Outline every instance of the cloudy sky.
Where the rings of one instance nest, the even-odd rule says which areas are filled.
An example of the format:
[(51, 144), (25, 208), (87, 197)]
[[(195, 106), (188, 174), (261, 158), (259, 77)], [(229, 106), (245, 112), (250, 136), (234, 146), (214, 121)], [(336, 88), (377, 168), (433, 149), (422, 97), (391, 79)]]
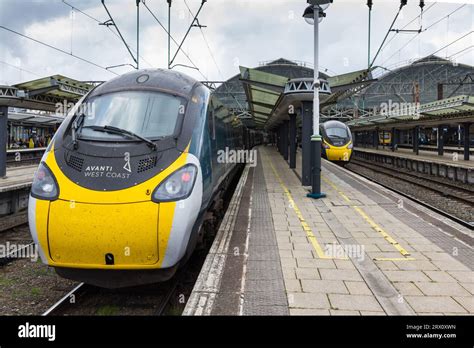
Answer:
[[(113, 32), (113, 27), (100, 26), (96, 20), (105, 21), (109, 17), (99, 0), (47, 0), (0, 0), (0, 25), (83, 58), (100, 66), (95, 66), (22, 37), (0, 28), (0, 84), (13, 84), (41, 77), (59, 74), (80, 80), (106, 80), (116, 76), (104, 67), (134, 63), (121, 41)], [(280, 58), (309, 62), (313, 60), (313, 29), (300, 17), (306, 6), (305, 0), (208, 0), (199, 16), (200, 25), (208, 26), (201, 30), (193, 28), (183, 47), (200, 71), (179, 67), (175, 68), (201, 80), (225, 80), (238, 73), (238, 65), (253, 67), (264, 61)], [(427, 1), (421, 25), (428, 29), (419, 35), (404, 33), (390, 35), (375, 64), (390, 68), (438, 51), (437, 55), (474, 66), (474, 5), (471, 1)], [(367, 66), (367, 40), (368, 10), (365, 0), (335, 0), (327, 11), (327, 16), (320, 26), (320, 66), (331, 75), (362, 69)], [(141, 4), (140, 19), (140, 67), (167, 67), (167, 35), (147, 10)], [(106, 0), (107, 6), (128, 44), (136, 50), (136, 11), (135, 0)], [(372, 57), (378, 49), (398, 9), (399, 0), (373, 0), (372, 25)], [(179, 43), (193, 18), (185, 5), (195, 14), (202, 0), (173, 0), (172, 13), (172, 35)], [(420, 26), (418, 0), (409, 0), (393, 27), (418, 30)], [(163, 24), (167, 25), (167, 0), (146, 0), (146, 4)], [(174, 63), (191, 65), (185, 55), (179, 53)], [(130, 66), (112, 69), (117, 74), (132, 70)], [(84, 11), (88, 16), (71, 8), (66, 3)], [(178, 46), (172, 44), (172, 55)]]

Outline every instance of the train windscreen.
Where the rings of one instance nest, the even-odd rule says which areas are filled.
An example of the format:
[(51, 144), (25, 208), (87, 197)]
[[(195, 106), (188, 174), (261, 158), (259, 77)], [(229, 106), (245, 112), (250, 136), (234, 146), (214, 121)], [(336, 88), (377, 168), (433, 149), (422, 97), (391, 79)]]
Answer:
[(331, 138), (333, 137), (336, 138), (345, 138), (343, 139), (349, 138), (349, 135), (347, 129), (342, 127), (329, 127), (325, 129), (327, 136)]
[(86, 102), (85, 112), (80, 131), (81, 138), (107, 140), (123, 140), (123, 135), (98, 131), (98, 127), (110, 126), (123, 129), (149, 139), (158, 139), (174, 135), (177, 127), (179, 115), (184, 114), (185, 108), (185, 100), (175, 96), (162, 93), (137, 91), (126, 91), (102, 95), (92, 98)]

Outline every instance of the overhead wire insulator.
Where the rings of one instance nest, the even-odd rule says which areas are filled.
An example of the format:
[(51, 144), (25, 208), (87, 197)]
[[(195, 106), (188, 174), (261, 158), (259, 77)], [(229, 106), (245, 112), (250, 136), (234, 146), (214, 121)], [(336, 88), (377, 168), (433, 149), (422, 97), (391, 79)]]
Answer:
[(422, 31), (423, 14), (423, 12), (425, 4), (424, 0), (420, 0), (419, 6), (421, 10), (420, 17), (420, 28), (418, 32), (419, 33), (423, 32)]

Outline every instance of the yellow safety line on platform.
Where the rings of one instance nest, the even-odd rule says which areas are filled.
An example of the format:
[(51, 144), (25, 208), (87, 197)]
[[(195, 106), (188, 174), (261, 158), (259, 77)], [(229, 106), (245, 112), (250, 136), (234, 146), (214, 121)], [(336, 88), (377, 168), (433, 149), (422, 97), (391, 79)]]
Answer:
[(295, 212), (306, 234), (308, 239), (311, 243), (317, 254), (319, 258), (324, 259), (329, 259), (348, 260), (348, 257), (340, 258), (336, 258), (327, 256), (324, 252), (316, 237), (312, 232), (311, 227), (307, 223), (298, 207), (293, 198), (290, 192), (278, 174), (272, 163), (270, 161), (270, 165), (272, 170), (284, 191), (288, 199), (291, 206)]
[[(399, 261), (403, 260), (408, 261), (412, 261), (416, 259), (412, 258), (409, 258), (410, 253), (405, 249), (394, 239), (382, 228), (374, 221), (359, 207), (351, 204), (350, 206), (360, 214), (364, 219), (374, 230), (382, 235), (386, 241), (390, 243), (395, 249), (397, 249), (404, 258), (399, 259), (395, 258), (374, 258), (374, 260), (383, 261)], [(337, 192), (349, 203), (351, 203), (351, 199), (350, 199), (331, 181), (327, 177), (322, 177), (323, 180)]]

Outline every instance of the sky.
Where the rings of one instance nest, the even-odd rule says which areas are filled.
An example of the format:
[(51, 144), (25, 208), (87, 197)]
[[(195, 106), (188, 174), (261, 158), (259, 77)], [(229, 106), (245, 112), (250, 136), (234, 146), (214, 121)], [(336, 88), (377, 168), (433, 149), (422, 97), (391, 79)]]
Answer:
[[(100, 0), (9, 0), (0, 0), (0, 25), (78, 56), (98, 65), (94, 65), (42, 45), (0, 28), (0, 84), (10, 85), (43, 77), (59, 74), (82, 81), (105, 81), (133, 69), (130, 65), (108, 70), (104, 68), (122, 64), (135, 64), (123, 43), (117, 36), (114, 28), (101, 25), (96, 21), (105, 22), (108, 16)], [(203, 29), (193, 27), (183, 45), (185, 51), (200, 71), (180, 66), (174, 68), (200, 80), (224, 81), (237, 74), (239, 66), (256, 67), (262, 62), (282, 58), (313, 63), (313, 28), (304, 21), (302, 14), (307, 5), (305, 0), (207, 0), (198, 17)], [(420, 33), (391, 33), (374, 64), (392, 69), (433, 53), (460, 63), (474, 65), (474, 1), (426, 1), (421, 23), (419, 0), (409, 0), (394, 25), (394, 29), (428, 29)], [(340, 74), (366, 68), (368, 61), (368, 8), (365, 0), (336, 0), (326, 11), (326, 17), (319, 26), (320, 37), (319, 58), (320, 70), (332, 75)], [(140, 68), (167, 68), (167, 35), (145, 7), (140, 4)], [(136, 0), (104, 0), (118, 27), (132, 50), (136, 50)], [(395, 0), (373, 0), (371, 50), (372, 59), (377, 51), (398, 10), (400, 2)], [(173, 0), (171, 15), (171, 32), (176, 41), (181, 41), (193, 19), (185, 4), (195, 13), (200, 8), (201, 0)], [(166, 0), (146, 0), (146, 4), (163, 25), (167, 26), (168, 8)], [(192, 65), (185, 55), (179, 51), (174, 64)], [(88, 16), (71, 8), (67, 3), (85, 12)], [(178, 47), (172, 42), (172, 56)]]

